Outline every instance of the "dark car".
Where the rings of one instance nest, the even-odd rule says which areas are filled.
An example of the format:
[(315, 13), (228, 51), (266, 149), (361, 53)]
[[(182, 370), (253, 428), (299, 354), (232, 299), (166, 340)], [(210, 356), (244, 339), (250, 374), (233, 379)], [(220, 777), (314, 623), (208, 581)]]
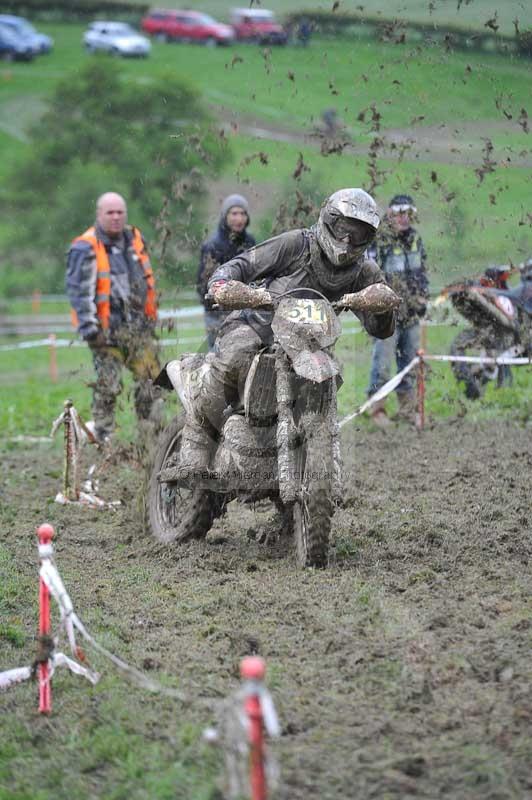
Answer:
[(35, 54), (43, 54), (48, 53), (52, 50), (54, 42), (52, 38), (45, 34), (38, 32), (29, 21), (21, 17), (10, 15), (0, 15), (0, 24), (9, 28), (16, 34), (31, 43)]
[(232, 27), (218, 22), (208, 15), (200, 12), (184, 10), (154, 10), (144, 17), (141, 24), (142, 30), (159, 40), (168, 42), (201, 43), (207, 45), (213, 45), (231, 44), (234, 40), (234, 32)]
[(0, 58), (7, 61), (20, 60), (29, 61), (33, 59), (35, 55), (35, 51), (32, 42), (20, 36), (16, 33), (10, 27), (0, 24)]

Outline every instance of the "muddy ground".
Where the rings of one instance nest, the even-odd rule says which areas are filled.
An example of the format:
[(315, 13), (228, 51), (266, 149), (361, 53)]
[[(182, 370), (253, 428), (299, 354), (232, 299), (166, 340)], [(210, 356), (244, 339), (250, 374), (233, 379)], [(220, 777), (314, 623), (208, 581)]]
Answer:
[[(463, 419), (442, 422), (420, 435), (403, 426), (386, 433), (365, 428), (344, 432), (346, 503), (336, 512), (329, 569), (298, 572), (288, 542), (260, 546), (254, 538), (268, 514), (262, 510), (233, 508), (203, 542), (177, 547), (156, 545), (142, 529), (137, 512), (142, 474), (132, 461), (113, 467), (105, 492), (123, 498), (124, 508), (114, 514), (60, 507), (49, 502), (60, 484), (61, 452), (46, 448), (5, 452), (2, 474), (2, 525), (5, 621), (23, 630), (23, 641), (3, 636), (0, 670), (32, 659), (35, 610), (35, 525), (47, 518), (57, 526), (56, 559), (81, 617), (101, 642), (168, 685), (177, 686), (192, 699), (188, 707), (130, 686), (96, 655), (92, 657), (105, 676), (95, 689), (68, 675), (58, 675), (55, 688), (56, 708), (51, 722), (36, 717), (34, 687), (21, 686), (1, 696), (0, 740), (12, 740), (0, 764), (1, 798), (150, 797), (215, 798), (212, 781), (193, 783), (204, 758), (208, 777), (219, 771), (220, 761), (199, 742), (199, 732), (213, 717), (204, 700), (224, 696), (235, 688), (237, 662), (245, 653), (258, 652), (268, 660), (268, 679), (282, 723), (282, 737), (276, 747), (283, 780), (277, 796), (286, 800), (374, 798), (532, 798), (532, 603), (530, 506), (532, 454), (529, 429), (501, 422), (479, 427)], [(122, 767), (126, 757), (101, 744), (102, 729), (126, 736), (138, 769)], [(150, 791), (150, 780), (170, 769), (168, 794)]]

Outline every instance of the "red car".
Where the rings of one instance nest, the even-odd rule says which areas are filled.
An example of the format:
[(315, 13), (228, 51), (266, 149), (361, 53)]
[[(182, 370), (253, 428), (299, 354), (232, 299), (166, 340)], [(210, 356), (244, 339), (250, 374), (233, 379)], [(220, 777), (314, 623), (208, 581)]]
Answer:
[(234, 32), (232, 27), (218, 22), (208, 15), (200, 12), (177, 10), (154, 10), (144, 17), (141, 24), (141, 29), (161, 41), (170, 42), (201, 43), (209, 46), (231, 44), (234, 40)]
[(285, 45), (288, 39), (288, 34), (280, 24), (276, 22), (271, 11), (264, 9), (242, 8), (234, 8), (231, 12), (231, 23), (235, 32), (236, 38), (241, 41), (255, 42), (272, 45), (274, 44)]

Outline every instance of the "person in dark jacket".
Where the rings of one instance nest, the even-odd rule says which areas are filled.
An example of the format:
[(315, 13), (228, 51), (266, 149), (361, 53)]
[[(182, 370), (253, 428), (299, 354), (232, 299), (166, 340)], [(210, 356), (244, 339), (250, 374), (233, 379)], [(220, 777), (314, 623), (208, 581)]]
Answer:
[(155, 329), (157, 314), (157, 301), (153, 274), (144, 239), (137, 228), (127, 225), (127, 208), (124, 198), (112, 191), (102, 195), (97, 201), (95, 225), (73, 241), (67, 256), (66, 289), (73, 311), (73, 317), (78, 331), (91, 349), (97, 379), (93, 386), (92, 410), (95, 436), (102, 442), (113, 432), (116, 400), (122, 389), (121, 374), (124, 365), (133, 373), (135, 382), (135, 408), (139, 420), (153, 419), (156, 394), (152, 384), (160, 370)]
[(220, 309), (214, 309), (206, 305), (205, 298), (209, 280), (216, 268), (240, 253), (255, 245), (255, 238), (246, 231), (250, 222), (248, 202), (244, 196), (237, 194), (232, 194), (225, 198), (221, 207), (219, 223), (216, 233), (202, 244), (196, 286), (201, 301), (205, 308), (204, 314), (209, 350), (213, 350), (216, 336), (221, 325), (227, 314)]
[[(416, 356), (420, 338), (420, 319), (425, 315), (428, 301), (428, 281), (426, 269), (426, 253), (421, 237), (413, 226), (418, 211), (410, 195), (395, 195), (389, 203), (385, 221), (370, 251), (384, 273), (388, 283), (402, 299), (398, 312), (394, 335), (386, 340), (376, 340), (374, 344), (368, 392), (369, 396), (373, 395), (390, 377), (392, 359), (394, 354), (399, 372)], [(412, 373), (407, 373), (396, 390), (399, 407), (399, 417), (410, 421), (414, 421), (415, 397)], [(372, 418), (380, 427), (390, 423), (386, 412), (384, 399), (373, 406)]]
[[(380, 221), (376, 204), (372, 197), (361, 189), (344, 189), (334, 193), (322, 206), (317, 224), (309, 229), (296, 229), (272, 238), (241, 254), (217, 268), (209, 280), (208, 288), (214, 302), (221, 297), (228, 282), (240, 282), (239, 289), (248, 305), (243, 311), (234, 311), (224, 320), (216, 341), (214, 353), (209, 355), (208, 367), (195, 396), (194, 414), (187, 415), (182, 432), (180, 462), (164, 480), (176, 480), (208, 471), (217, 433), (222, 429), (224, 408), (238, 401), (251, 363), (257, 352), (273, 340), (271, 325), (274, 311), (263, 306), (273, 306), (286, 291), (303, 287), (317, 289), (331, 301), (338, 301), (346, 294), (357, 292), (373, 284), (385, 283), (383, 275), (375, 262), (364, 257), (365, 251), (373, 239)], [(367, 331), (375, 337), (389, 337), (394, 333), (395, 311), (380, 313), (356, 312)], [(399, 302), (390, 290), (395, 305)]]

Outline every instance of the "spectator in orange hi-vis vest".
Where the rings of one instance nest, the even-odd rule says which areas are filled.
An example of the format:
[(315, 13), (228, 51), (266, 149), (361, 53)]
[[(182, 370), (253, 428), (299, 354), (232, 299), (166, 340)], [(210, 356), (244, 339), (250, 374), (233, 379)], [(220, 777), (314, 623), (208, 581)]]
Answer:
[(158, 422), (161, 403), (156, 401), (157, 391), (152, 384), (160, 369), (155, 328), (157, 317), (157, 300), (153, 273), (145, 242), (139, 229), (127, 224), (127, 206), (123, 197), (111, 191), (99, 196), (96, 206), (96, 220), (94, 225), (73, 240), (67, 255), (66, 288), (73, 312), (72, 316), (78, 331), (91, 350), (96, 374), (93, 390), (92, 410), (95, 436), (104, 442), (114, 430), (116, 400), (122, 389), (121, 373), (124, 366), (132, 372), (135, 384), (134, 388), (135, 408), (139, 421), (150, 423)]

